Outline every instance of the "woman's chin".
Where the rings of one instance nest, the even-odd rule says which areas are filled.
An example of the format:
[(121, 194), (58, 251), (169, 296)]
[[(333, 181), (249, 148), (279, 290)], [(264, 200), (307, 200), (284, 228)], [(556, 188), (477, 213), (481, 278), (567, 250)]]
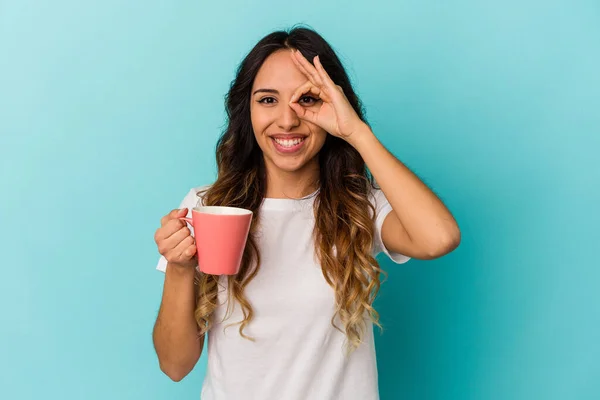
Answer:
[(302, 170), (306, 163), (300, 162), (300, 160), (295, 161), (291, 160), (287, 160), (284, 162), (276, 162), (275, 165), (276, 168), (282, 171), (290, 173), (297, 172), (301, 170)]
[(308, 163), (305, 157), (283, 157), (275, 155), (275, 156), (271, 158), (272, 166), (276, 169), (284, 172), (291, 173), (298, 172), (304, 170)]

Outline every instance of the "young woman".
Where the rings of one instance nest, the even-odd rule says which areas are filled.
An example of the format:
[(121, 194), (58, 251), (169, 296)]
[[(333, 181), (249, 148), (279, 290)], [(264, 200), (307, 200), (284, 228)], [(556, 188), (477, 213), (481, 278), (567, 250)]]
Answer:
[[(277, 31), (263, 38), (242, 61), (226, 99), (228, 125), (217, 145), (218, 178), (212, 185), (193, 188), (177, 208), (163, 218), (154, 238), (162, 256), (157, 268), (166, 274), (160, 310), (152, 336), (162, 371), (175, 381), (183, 379), (196, 364), (208, 334), (208, 367), (202, 391), (202, 400), (278, 399), (319, 399), (367, 400), (379, 398), (373, 329), (378, 317), (372, 305), (380, 285), (380, 269), (374, 257), (382, 252), (399, 264), (411, 258), (434, 259), (457, 248), (461, 236), (455, 220), (439, 199), (406, 167), (385, 149), (364, 119), (361, 104), (338, 57), (324, 39), (311, 29), (297, 28), (289, 32)], [(198, 204), (243, 207), (255, 213), (239, 274), (230, 277), (200, 274), (196, 265), (194, 237), (180, 219)]]

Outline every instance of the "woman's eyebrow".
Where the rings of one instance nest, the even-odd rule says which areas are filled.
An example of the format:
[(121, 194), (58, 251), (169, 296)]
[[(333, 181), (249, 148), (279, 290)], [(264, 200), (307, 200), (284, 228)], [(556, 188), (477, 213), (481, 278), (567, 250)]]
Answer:
[(278, 90), (274, 89), (265, 88), (262, 88), (255, 90), (253, 94), (254, 95), (258, 93), (264, 93), (279, 94)]

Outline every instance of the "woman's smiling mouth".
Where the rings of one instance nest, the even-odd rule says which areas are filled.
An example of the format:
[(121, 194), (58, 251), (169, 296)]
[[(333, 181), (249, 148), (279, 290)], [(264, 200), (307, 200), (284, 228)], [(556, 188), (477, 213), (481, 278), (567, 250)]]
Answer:
[(275, 148), (278, 152), (288, 154), (298, 152), (302, 148), (307, 137), (299, 135), (276, 135), (270, 137)]

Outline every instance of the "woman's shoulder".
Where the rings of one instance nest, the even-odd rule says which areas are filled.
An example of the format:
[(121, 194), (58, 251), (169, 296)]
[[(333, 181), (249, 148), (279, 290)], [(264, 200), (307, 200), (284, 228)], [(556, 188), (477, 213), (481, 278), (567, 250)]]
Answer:
[(190, 188), (188, 192), (182, 201), (180, 208), (193, 208), (197, 206), (202, 204), (203, 197), (206, 192), (213, 184), (208, 184), (206, 185), (194, 186)]
[(377, 202), (383, 194), (382, 190), (375, 184), (370, 184), (368, 190), (368, 194), (367, 192), (368, 197), (371, 202)]
[(212, 185), (213, 184), (207, 184), (203, 185), (197, 186), (191, 188), (191, 191), (199, 195), (203, 195)]
[(389, 206), (389, 202), (386, 197), (382, 190), (376, 185), (370, 185), (368, 196), (369, 200), (375, 209), (375, 211), (378, 215), (385, 207)]

